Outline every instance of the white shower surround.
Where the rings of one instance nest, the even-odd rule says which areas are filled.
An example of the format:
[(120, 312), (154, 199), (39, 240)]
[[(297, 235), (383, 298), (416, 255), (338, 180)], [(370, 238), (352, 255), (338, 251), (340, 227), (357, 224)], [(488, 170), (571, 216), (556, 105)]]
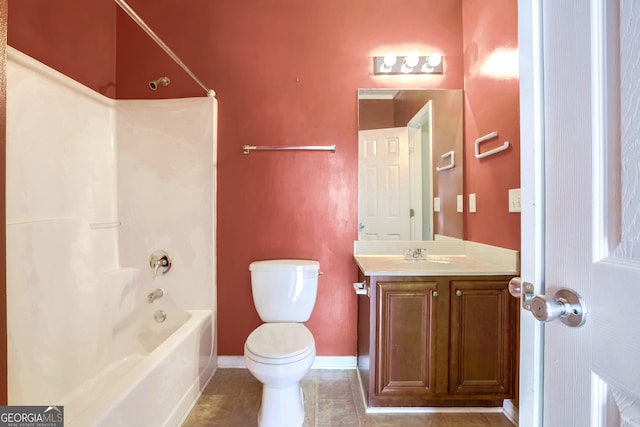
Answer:
[[(161, 286), (181, 310), (210, 310), (215, 323), (216, 294), (215, 273), (215, 166), (217, 101), (213, 98), (131, 101), (108, 99), (10, 47), (9, 52), (7, 87), (7, 261), (9, 404), (54, 404), (104, 365), (103, 355), (111, 340), (113, 326), (141, 304), (146, 304), (144, 296), (153, 289)], [(170, 273), (152, 280), (149, 259), (152, 250), (165, 249), (174, 259)], [(204, 359), (209, 371), (217, 365), (215, 345), (211, 359)], [(145, 403), (139, 410), (151, 410)]]

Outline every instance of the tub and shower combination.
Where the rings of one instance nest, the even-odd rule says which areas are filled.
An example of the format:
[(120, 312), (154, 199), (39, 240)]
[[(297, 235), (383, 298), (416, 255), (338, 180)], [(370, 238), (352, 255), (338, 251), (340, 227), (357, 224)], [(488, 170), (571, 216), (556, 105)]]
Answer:
[[(182, 422), (216, 368), (215, 279), (215, 201), (216, 101), (214, 97), (142, 101), (109, 99), (98, 94), (16, 50), (9, 48), (7, 83), (7, 289), (9, 405), (64, 405), (65, 426), (87, 427), (92, 426), (177, 426)], [(171, 253), (173, 265), (169, 273), (155, 277), (149, 263), (149, 255), (161, 249)], [(148, 294), (161, 287), (163, 296), (150, 302)]]
[[(92, 280), (78, 276), (74, 269), (81, 266), (78, 233), (78, 220), (49, 220), (10, 225), (7, 238), (12, 263), (8, 271), (8, 282), (22, 287), (8, 291), (9, 347), (9, 404), (57, 404), (65, 407), (65, 426), (178, 426), (213, 373), (214, 363), (214, 322), (212, 310), (181, 310), (168, 293), (150, 303), (141, 294), (140, 274), (137, 269), (123, 268), (100, 274)], [(63, 262), (73, 268), (59, 268)], [(92, 304), (97, 299), (101, 304)]]

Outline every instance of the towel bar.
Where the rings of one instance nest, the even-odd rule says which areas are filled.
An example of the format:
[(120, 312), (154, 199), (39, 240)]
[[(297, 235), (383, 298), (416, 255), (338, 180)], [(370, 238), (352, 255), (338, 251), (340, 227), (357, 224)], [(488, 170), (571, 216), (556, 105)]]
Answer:
[(480, 143), (496, 137), (497, 137), (499, 132), (495, 131), (475, 140), (475, 158), (483, 158), (497, 153), (506, 150), (509, 146), (509, 141), (505, 141), (502, 146), (489, 150), (481, 154), (479, 148)]
[(300, 150), (313, 151), (330, 151), (335, 154), (336, 150), (336, 145), (322, 146), (259, 146), (243, 145), (243, 153), (248, 155), (251, 150), (258, 151), (268, 150), (279, 151)]

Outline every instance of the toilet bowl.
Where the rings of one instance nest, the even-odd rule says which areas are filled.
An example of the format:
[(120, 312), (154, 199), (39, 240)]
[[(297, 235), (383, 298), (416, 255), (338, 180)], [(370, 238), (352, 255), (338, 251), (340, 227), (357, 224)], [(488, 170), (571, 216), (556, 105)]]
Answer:
[(258, 427), (301, 427), (304, 422), (304, 398), (300, 384), (301, 380), (311, 367), (316, 355), (315, 344), (313, 336), (303, 323), (309, 319), (316, 301), (319, 271), (319, 262), (314, 260), (284, 259), (255, 261), (250, 264), (252, 294), (255, 307), (260, 318), (264, 323), (256, 328), (247, 338), (244, 348), (244, 360), (248, 369), (263, 385), (262, 399), (258, 417)]
[(263, 385), (261, 405), (258, 416), (258, 427), (300, 427), (304, 422), (304, 399), (301, 387), (300, 381), (311, 367), (315, 358), (315, 343), (311, 333), (302, 323), (265, 323), (258, 327), (250, 334), (245, 343), (244, 354), (245, 364), (254, 377), (260, 381)]

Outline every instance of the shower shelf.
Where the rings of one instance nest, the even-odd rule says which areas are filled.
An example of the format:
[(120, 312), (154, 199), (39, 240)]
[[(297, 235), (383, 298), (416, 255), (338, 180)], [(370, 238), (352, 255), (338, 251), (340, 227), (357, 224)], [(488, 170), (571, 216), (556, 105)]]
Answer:
[(116, 221), (112, 222), (104, 222), (90, 223), (89, 225), (91, 230), (92, 229), (107, 229), (120, 227), (123, 223), (120, 221)]

